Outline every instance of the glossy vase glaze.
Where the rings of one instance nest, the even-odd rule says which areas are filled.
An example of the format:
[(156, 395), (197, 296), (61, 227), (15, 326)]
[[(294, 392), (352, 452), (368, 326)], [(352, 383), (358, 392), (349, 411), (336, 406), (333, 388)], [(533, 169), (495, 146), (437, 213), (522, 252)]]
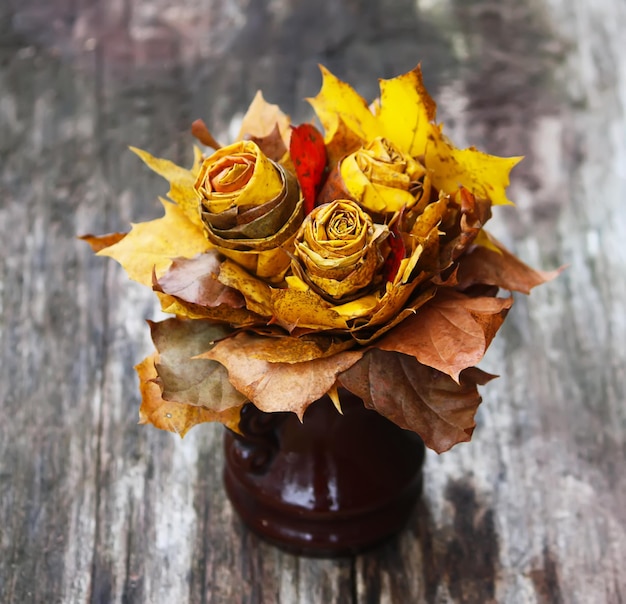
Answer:
[(401, 530), (408, 520), (422, 487), (422, 471), (425, 449), (422, 440), (413, 433), (400, 428), (377, 413), (365, 408), (361, 400), (344, 390), (341, 395), (343, 415), (339, 414), (327, 396), (313, 403), (307, 410), (301, 423), (293, 413), (263, 413), (250, 403), (243, 408), (240, 425), (242, 436), (226, 430), (224, 442), (226, 456), (224, 478), (227, 494), (242, 519), (253, 531), (279, 547), (295, 553), (314, 556), (336, 556), (355, 553), (377, 544)]

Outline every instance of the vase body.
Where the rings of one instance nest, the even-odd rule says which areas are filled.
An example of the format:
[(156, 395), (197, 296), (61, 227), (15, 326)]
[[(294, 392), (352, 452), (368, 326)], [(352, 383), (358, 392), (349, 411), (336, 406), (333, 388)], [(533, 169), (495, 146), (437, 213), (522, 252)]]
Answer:
[(264, 413), (249, 403), (243, 408), (239, 435), (227, 430), (224, 437), (225, 455), (224, 483), (230, 500), (246, 525), (266, 540), (293, 553), (323, 557), (353, 554), (378, 544), (401, 530), (410, 516), (422, 487), (422, 468), (425, 451), (423, 443), (416, 434), (402, 429), (375, 412), (365, 408), (361, 400), (348, 392), (341, 391), (342, 416), (327, 396), (313, 403), (305, 412), (302, 424), (293, 413)]

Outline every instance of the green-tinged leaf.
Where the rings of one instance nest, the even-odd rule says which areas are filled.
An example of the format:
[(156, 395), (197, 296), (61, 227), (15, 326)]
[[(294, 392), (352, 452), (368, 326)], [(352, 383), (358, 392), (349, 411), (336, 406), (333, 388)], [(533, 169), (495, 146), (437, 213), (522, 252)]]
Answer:
[(266, 338), (243, 332), (220, 342), (201, 358), (216, 360), (227, 368), (230, 382), (262, 411), (271, 412), (288, 411), (295, 412), (301, 420), (307, 407), (332, 389), (338, 374), (347, 369), (360, 359), (364, 350), (353, 350), (343, 351), (331, 356), (298, 363), (272, 363), (258, 358), (267, 345)]
[(135, 367), (139, 378), (142, 401), (139, 413), (139, 424), (145, 424), (149, 423), (157, 428), (176, 433), (183, 437), (195, 425), (206, 422), (218, 421), (224, 424), (232, 430), (238, 431), (241, 406), (229, 408), (221, 412), (188, 404), (169, 401), (162, 398), (161, 388), (154, 380), (158, 377), (155, 365), (159, 356), (155, 353), (147, 358)]
[(200, 406), (221, 413), (240, 406), (246, 401), (246, 397), (229, 383), (226, 370), (220, 363), (204, 358), (195, 357), (210, 350), (217, 341), (230, 335), (234, 331), (230, 327), (210, 321), (169, 319), (158, 323), (150, 322), (152, 338), (159, 355), (159, 360), (156, 365), (158, 380), (165, 400)]
[(412, 356), (372, 349), (365, 354), (362, 359), (338, 377), (338, 383), (364, 400), (366, 407), (373, 409), (401, 427), (418, 433), (428, 447), (439, 453), (446, 451), (458, 443), (469, 441), (475, 426), (474, 415), (481, 401), (476, 386), (484, 384), (494, 377), (476, 368), (467, 369), (461, 373), (459, 384), (443, 373), (419, 363)]
[(161, 199), (165, 212), (164, 217), (155, 220), (132, 225), (132, 231), (118, 242), (101, 250), (97, 254), (113, 258), (123, 266), (130, 278), (152, 288), (153, 273), (159, 278), (170, 265), (173, 257), (183, 257), (190, 258), (205, 251), (211, 247), (202, 230), (190, 222), (178, 206)]

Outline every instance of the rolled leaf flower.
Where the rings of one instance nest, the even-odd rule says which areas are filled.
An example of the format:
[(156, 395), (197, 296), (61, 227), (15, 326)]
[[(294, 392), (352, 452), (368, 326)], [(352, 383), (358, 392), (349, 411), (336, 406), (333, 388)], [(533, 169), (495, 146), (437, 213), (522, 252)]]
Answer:
[(293, 240), (303, 217), (302, 201), (296, 179), (281, 166), (268, 158), (253, 141), (240, 141), (229, 146), (221, 148), (203, 161), (194, 187), (200, 199), (200, 214), (208, 238), (219, 251), (237, 262), (253, 273), (271, 281), (281, 281), (290, 263), (289, 253), (293, 246)]
[(377, 137), (365, 146), (347, 156), (340, 164), (340, 173), (345, 187), (351, 196), (369, 211), (382, 214), (395, 212), (405, 208), (411, 208), (423, 200), (424, 205), (429, 201), (431, 186), (425, 167), (418, 161), (410, 156), (401, 152), (387, 138)]
[(381, 269), (384, 259), (380, 249), (381, 244), (388, 235), (388, 228), (384, 225), (374, 223), (371, 217), (354, 202), (347, 200), (338, 200), (318, 207), (308, 215), (297, 234), (295, 242), (295, 251), (292, 266), (295, 275), (307, 283), (320, 295), (329, 301), (344, 301), (361, 295), (367, 290), (375, 289), (380, 284), (382, 277)]

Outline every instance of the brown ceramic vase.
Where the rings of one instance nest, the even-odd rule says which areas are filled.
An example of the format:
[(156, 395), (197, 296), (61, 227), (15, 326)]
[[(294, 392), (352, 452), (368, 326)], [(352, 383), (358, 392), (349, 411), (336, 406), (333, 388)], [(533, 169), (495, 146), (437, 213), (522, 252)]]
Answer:
[(341, 397), (343, 415), (339, 414), (327, 396), (314, 403), (306, 410), (302, 424), (293, 413), (264, 413), (249, 403), (244, 407), (240, 424), (241, 436), (226, 430), (224, 484), (233, 506), (247, 526), (266, 540), (286, 550), (303, 555), (327, 557), (353, 554), (376, 545), (400, 531), (408, 521), (422, 487), (422, 468), (425, 452), (424, 444), (416, 434), (400, 428), (374, 411), (365, 408), (362, 400), (343, 390)]

